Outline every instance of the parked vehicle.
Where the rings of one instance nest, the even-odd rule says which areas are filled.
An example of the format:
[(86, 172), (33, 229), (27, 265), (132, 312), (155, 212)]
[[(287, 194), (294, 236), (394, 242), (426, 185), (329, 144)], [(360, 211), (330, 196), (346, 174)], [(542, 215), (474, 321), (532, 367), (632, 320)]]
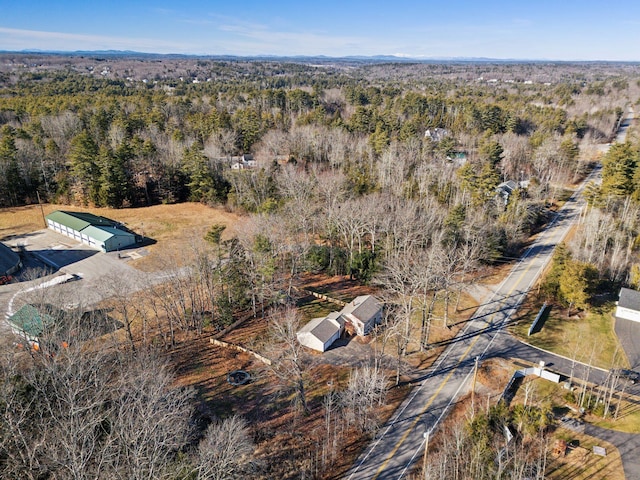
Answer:
[(618, 376), (622, 380), (624, 380), (632, 384), (638, 383), (640, 380), (640, 373), (632, 370), (626, 369), (616, 369), (612, 371), (614, 375)]

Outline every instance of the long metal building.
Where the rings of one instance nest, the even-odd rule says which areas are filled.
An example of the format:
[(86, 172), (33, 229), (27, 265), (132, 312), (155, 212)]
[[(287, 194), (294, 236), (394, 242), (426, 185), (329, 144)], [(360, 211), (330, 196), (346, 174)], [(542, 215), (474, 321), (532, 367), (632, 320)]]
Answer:
[(113, 251), (128, 247), (136, 243), (136, 236), (133, 234), (121, 228), (121, 224), (106, 218), (88, 213), (57, 210), (46, 216), (47, 225), (51, 229), (86, 245), (93, 248), (106, 252)]

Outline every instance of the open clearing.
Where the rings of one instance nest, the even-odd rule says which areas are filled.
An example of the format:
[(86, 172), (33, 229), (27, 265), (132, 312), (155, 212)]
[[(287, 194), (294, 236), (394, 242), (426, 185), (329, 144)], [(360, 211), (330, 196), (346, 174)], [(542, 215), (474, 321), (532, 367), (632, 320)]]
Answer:
[(43, 205), (42, 209), (37, 205), (22, 207), (0, 209), (0, 240), (15, 235), (28, 233), (46, 228), (43, 216), (57, 210), (66, 210), (88, 212), (121, 222), (134, 232), (156, 242), (146, 247), (150, 255), (131, 261), (130, 265), (141, 270), (150, 272), (162, 269), (170, 259), (173, 266), (184, 257), (181, 253), (201, 241), (209, 228), (216, 223), (222, 224), (227, 227), (223, 234), (223, 241), (235, 235), (239, 226), (245, 218), (220, 208), (214, 208), (198, 203), (182, 203), (167, 205), (157, 205), (146, 207), (121, 209), (93, 208), (51, 204)]
[(519, 312), (517, 323), (509, 329), (511, 333), (532, 345), (569, 358), (573, 358), (584, 363), (590, 363), (595, 366), (606, 369), (614, 367), (628, 367), (629, 365), (614, 330), (614, 324), (611, 313), (613, 306), (602, 308), (592, 313), (567, 316), (567, 309), (552, 305), (551, 310), (542, 330), (527, 337), (528, 329), (542, 306), (542, 302), (535, 299), (533, 295), (529, 295)]

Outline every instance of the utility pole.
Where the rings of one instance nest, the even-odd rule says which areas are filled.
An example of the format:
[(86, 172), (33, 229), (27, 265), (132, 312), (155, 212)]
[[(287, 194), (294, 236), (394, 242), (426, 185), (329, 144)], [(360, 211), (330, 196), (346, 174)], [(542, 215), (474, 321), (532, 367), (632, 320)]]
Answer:
[(40, 207), (43, 221), (45, 229), (46, 227), (47, 229), (47, 225), (46, 221), (43, 207), (41, 201), (40, 196), (38, 191), (36, 190), (37, 197), (38, 203)]

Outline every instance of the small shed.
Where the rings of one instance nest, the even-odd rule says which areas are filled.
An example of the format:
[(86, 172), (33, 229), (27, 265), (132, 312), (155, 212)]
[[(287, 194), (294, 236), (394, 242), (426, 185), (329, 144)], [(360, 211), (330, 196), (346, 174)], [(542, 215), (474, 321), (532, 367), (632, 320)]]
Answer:
[(16, 313), (9, 317), (8, 322), (14, 334), (24, 338), (31, 344), (38, 345), (38, 339), (45, 329), (53, 326), (55, 321), (53, 317), (30, 304), (26, 304), (19, 309)]

